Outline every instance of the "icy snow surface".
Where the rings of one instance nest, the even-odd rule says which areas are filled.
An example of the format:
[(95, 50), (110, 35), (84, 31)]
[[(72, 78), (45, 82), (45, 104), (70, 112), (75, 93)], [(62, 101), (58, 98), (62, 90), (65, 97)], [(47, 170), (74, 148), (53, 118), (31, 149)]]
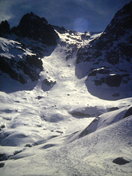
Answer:
[[(132, 127), (132, 117), (130, 116), (124, 118), (124, 115), (130, 107), (132, 100), (131, 98), (123, 99), (115, 101), (109, 101), (97, 98), (89, 93), (84, 82), (86, 78), (78, 79), (75, 74), (75, 67), (76, 53), (79, 47), (86, 42), (81, 42), (80, 34), (77, 34), (68, 39), (66, 34), (59, 34), (61, 38), (61, 41), (51, 55), (43, 58), (43, 66), (44, 70), (40, 73), (40, 78), (35, 87), (31, 90), (22, 89), (23, 85), (21, 87), (21, 91), (12, 92), (8, 94), (3, 91), (0, 92), (0, 157), (1, 161), (0, 162), (6, 164), (0, 168), (0, 176), (113, 176), (130, 176), (132, 173), (132, 152), (131, 148), (132, 144), (130, 140), (132, 136), (131, 125)], [(130, 162), (124, 165), (119, 165), (111, 162), (118, 157), (122, 157)], [(67, 60), (66, 54), (71, 43), (70, 50), (75, 47), (74, 51), (71, 58)], [(20, 86), (17, 82), (5, 75), (5, 79), (11, 84)], [(4, 159), (1, 159), (3, 155)]]

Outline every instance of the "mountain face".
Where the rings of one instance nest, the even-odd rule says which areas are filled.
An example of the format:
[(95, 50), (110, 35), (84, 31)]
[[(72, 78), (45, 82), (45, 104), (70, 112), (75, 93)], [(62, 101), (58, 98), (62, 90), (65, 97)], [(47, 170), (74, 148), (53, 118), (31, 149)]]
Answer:
[[(104, 57), (103, 58), (107, 60), (107, 62), (113, 65), (118, 64), (122, 58), (123, 55), (123, 58), (129, 61), (132, 56), (131, 52), (130, 51), (131, 45), (130, 47), (131, 41), (131, 33), (132, 25), (131, 21), (132, 13), (132, 3), (125, 5), (121, 10), (120, 10), (116, 13), (114, 17), (110, 23), (106, 28), (105, 30), (99, 38), (91, 42), (90, 43), (88, 46), (86, 46), (87, 51), (87, 57), (83, 58), (79, 57), (79, 53), (80, 55), (82, 51), (83, 52), (81, 49), (79, 50), (78, 55), (77, 63), (84, 61), (88, 61), (94, 58), (97, 60), (98, 60), (98, 58), (103, 56), (103, 52), (104, 53)], [(94, 51), (91, 50), (93, 49)], [(86, 56), (86, 53), (84, 53), (85, 54)], [(118, 40), (118, 44), (117, 42)]]
[(116, 15), (103, 33), (83, 33), (67, 30), (62, 27), (49, 25), (45, 18), (41, 18), (32, 13), (24, 15), (18, 26), (11, 29), (7, 21), (0, 23), (0, 176), (45, 176), (113, 176), (131, 176), (132, 170), (132, 90), (132, 67), (130, 47), (131, 33), (131, 3), (122, 8)]
[(0, 36), (3, 36), (5, 34), (9, 34), (10, 32), (10, 26), (8, 22), (9, 21), (4, 20), (6, 21), (2, 21), (0, 24)]
[(57, 34), (52, 26), (53, 25), (48, 24), (48, 22), (45, 18), (41, 18), (31, 12), (31, 13), (24, 15), (20, 21), (20, 22), (18, 26), (13, 28), (12, 31), (14, 33), (18, 36), (25, 37), (42, 42), (43, 43), (49, 45), (56, 45), (59, 38)]
[(5, 21), (1, 22), (0, 27), (0, 36), (6, 38), (0, 38), (0, 70), (3, 72), (8, 74), (12, 78), (24, 84), (30, 81), (35, 81), (39, 79), (39, 74), (41, 70), (42, 72), (42, 62), (40, 58), (40, 57), (44, 56), (47, 52), (48, 49), (49, 51), (48, 55), (49, 54), (51, 53), (57, 43), (57, 41), (59, 38), (57, 34), (52, 26), (48, 24), (47, 20), (45, 18), (41, 18), (36, 15), (32, 13), (30, 13), (23, 16), (18, 26), (11, 29), (7, 21)]
[[(107, 95), (109, 95), (109, 97), (117, 99), (123, 97), (130, 96), (125, 90), (128, 88), (132, 89), (132, 77), (131, 73), (132, 65), (132, 54), (131, 50), (132, 30), (132, 25), (131, 21), (132, 17), (132, 2), (128, 3), (130, 4), (125, 5), (122, 9), (117, 12), (111, 22), (106, 28), (105, 30), (99, 37), (92, 41), (87, 45), (79, 49), (77, 56), (77, 62), (76, 73), (80, 78), (84, 76), (88, 75), (86, 82), (86, 84), (91, 93), (102, 98), (108, 98)], [(83, 66), (82, 67), (84, 61), (86, 66), (87, 63), (87, 67), (84, 71)], [(105, 90), (102, 89), (102, 85), (106, 86)], [(113, 90), (113, 95), (110, 90)], [(120, 91), (122, 88), (122, 94)], [(106, 91), (106, 96), (104, 91)]]
[(24, 84), (25, 83), (30, 79), (33, 81), (38, 80), (40, 71), (42, 70), (42, 61), (38, 58), (36, 54), (31, 52), (31, 50), (30, 50), (23, 45), (22, 43), (7, 39), (1, 38), (0, 39), (0, 51), (1, 49), (0, 58), (0, 70), (3, 72), (8, 74), (12, 78)]

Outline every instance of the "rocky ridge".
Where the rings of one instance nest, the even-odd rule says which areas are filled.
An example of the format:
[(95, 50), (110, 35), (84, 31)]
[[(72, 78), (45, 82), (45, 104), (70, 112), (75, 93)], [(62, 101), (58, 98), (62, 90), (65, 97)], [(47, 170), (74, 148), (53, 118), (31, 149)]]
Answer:
[(35, 81), (39, 79), (39, 74), (41, 70), (42, 72), (43, 67), (42, 66), (42, 62), (40, 58), (48, 54), (49, 55), (54, 49), (57, 44), (57, 40), (59, 40), (59, 37), (52, 26), (52, 25), (48, 24), (48, 21), (44, 18), (42, 18), (38, 16), (31, 12), (23, 16), (18, 26), (11, 28), (10, 27), (9, 23), (6, 21), (2, 21), (0, 25), (0, 67), (1, 73), (6, 73), (12, 78), (24, 84), (30, 81)]
[[(102, 88), (103, 84), (106, 88), (107, 94), (108, 96), (114, 99), (118, 99), (122, 97), (128, 97), (131, 95), (126, 95), (126, 89), (132, 89), (132, 77), (131, 73), (132, 67), (132, 54), (131, 49), (132, 29), (132, 25), (131, 21), (132, 17), (132, 2), (128, 3), (130, 4), (125, 5), (122, 9), (117, 12), (110, 23), (99, 37), (92, 41), (88, 44), (79, 49), (77, 54), (76, 75), (80, 78), (87, 76), (86, 85), (91, 93), (102, 98), (109, 98), (105, 94)], [(119, 93), (119, 89), (123, 89), (123, 93)], [(83, 63), (87, 66), (84, 71)], [(113, 94), (109, 91), (112, 89), (114, 93)], [(92, 88), (91, 86), (92, 83)]]

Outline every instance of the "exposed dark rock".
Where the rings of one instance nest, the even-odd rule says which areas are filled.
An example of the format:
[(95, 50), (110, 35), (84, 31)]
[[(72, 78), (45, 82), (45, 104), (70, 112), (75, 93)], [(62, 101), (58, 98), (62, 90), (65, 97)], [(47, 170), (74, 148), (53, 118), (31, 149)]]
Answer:
[(129, 41), (127, 42), (123, 42), (119, 44), (119, 48), (121, 48), (119, 50), (121, 55), (124, 55), (128, 58), (126, 58), (129, 62), (132, 55), (131, 49), (131, 45), (130, 45), (132, 42), (132, 41), (127, 40)]
[(13, 62), (15, 66), (15, 64), (16, 64), (14, 60), (14, 62), (5, 57), (1, 57), (0, 55), (0, 70), (10, 75), (10, 77), (16, 80), (21, 82), (22, 84), (26, 83), (26, 81), (20, 73), (16, 72), (13, 68)]
[(91, 117), (91, 115), (87, 113), (78, 111), (72, 111), (70, 112), (69, 112), (73, 117), (78, 118), (82, 118)]
[(96, 74), (99, 74), (97, 73), (102, 74), (109, 74), (110, 72), (108, 69), (104, 68), (98, 68), (100, 69), (95, 69), (91, 71), (88, 75), (89, 76), (96, 76)]
[(83, 130), (79, 135), (80, 138), (85, 136), (95, 131), (96, 131), (97, 127), (99, 121), (98, 118), (95, 118), (90, 124), (90, 125)]
[(100, 108), (100, 110), (95, 106), (96, 107), (89, 106), (88, 107), (78, 108), (80, 109), (76, 108), (78, 109), (74, 109), (70, 111), (69, 110), (69, 115), (70, 113), (73, 117), (78, 118), (85, 118), (94, 117), (99, 115), (102, 114), (102, 110)]
[(0, 129), (2, 129), (6, 127), (4, 124), (0, 126)]
[(67, 30), (62, 26), (63, 27), (55, 26), (53, 24), (53, 28), (58, 31), (58, 32), (62, 34), (67, 32)]
[(45, 91), (49, 91), (56, 83), (56, 81), (48, 80), (49, 79), (44, 79), (42, 83), (42, 89)]
[(42, 63), (41, 58), (40, 60), (37, 56), (33, 55), (31, 56), (26, 56), (26, 59), (27, 63), (31, 65), (32, 66), (34, 66), (41, 69), (44, 67), (42, 67)]
[(42, 82), (45, 84), (49, 86), (50, 86), (56, 82), (52, 81), (51, 81), (47, 79), (46, 79)]
[(113, 162), (114, 163), (119, 165), (123, 165), (129, 163), (131, 161), (128, 161), (122, 157), (121, 157), (114, 159)]
[(0, 36), (2, 36), (6, 34), (10, 33), (10, 26), (8, 22), (9, 21), (4, 20), (6, 21), (2, 21), (0, 24)]
[(71, 44), (66, 47), (68, 48), (65, 52), (66, 56), (66, 60), (71, 59), (76, 51), (77, 49), (77, 45), (75, 44)]
[(4, 167), (5, 163), (1, 162), (0, 163), (0, 168)]
[(49, 144), (45, 145), (41, 148), (43, 149), (47, 149), (52, 147), (56, 145), (54, 144)]
[(103, 78), (99, 80), (94, 80), (96, 86), (102, 85), (103, 82), (104, 84), (104, 79)]
[(0, 153), (0, 161), (3, 161), (8, 159), (8, 156), (4, 153)]
[(120, 36), (125, 34), (127, 32), (125, 31), (132, 28), (131, 18), (132, 16), (132, 2), (131, 2), (127, 4), (122, 8), (122, 9), (117, 12), (111, 22), (107, 27), (105, 30), (105, 35), (108, 35), (108, 33), (111, 37), (116, 39), (120, 37)]
[(41, 96), (37, 96), (36, 98), (39, 100), (45, 97)]
[(15, 155), (16, 155), (22, 152), (24, 150), (18, 150), (20, 151), (16, 151), (12, 154)]
[(37, 58), (32, 56), (30, 57), (28, 56), (26, 60), (27, 61), (19, 61), (18, 63), (18, 67), (23, 70), (24, 73), (28, 75), (31, 79), (33, 81), (38, 80), (39, 76), (39, 71), (38, 73), (36, 69), (39, 68), (41, 71), (42, 69), (42, 62), (41, 60)]
[(24, 74), (20, 73), (19, 74), (19, 70), (23, 71), (23, 73), (24, 73), (30, 77), (32, 81), (34, 81), (38, 79), (39, 78), (39, 74), (38, 69), (41, 70), (42, 70), (42, 61), (34, 56), (26, 56), (28, 57), (20, 61), (15, 61), (12, 57), (12, 59), (5, 58), (7, 57), (0, 56), (0, 70), (10, 75), (11, 77), (12, 78), (22, 83), (23, 84), (27, 82), (26, 78), (25, 78)]
[(115, 52), (113, 48), (113, 51), (107, 52), (105, 58), (106, 56), (107, 60), (109, 63), (114, 65), (119, 63), (119, 59), (120, 57), (118, 52), (116, 50)]
[(32, 147), (32, 145), (30, 144), (26, 144), (25, 147)]
[(98, 85), (102, 85), (104, 83), (111, 87), (119, 87), (122, 81), (123, 77), (122, 75), (116, 75), (118, 74), (114, 75), (110, 75), (106, 77), (102, 78), (101, 78), (98, 80), (94, 80), (96, 86), (97, 85), (98, 87)]
[(53, 27), (49, 24), (45, 18), (42, 18), (38, 16), (31, 12), (32, 13), (27, 13), (27, 14), (23, 16), (18, 26), (13, 28), (12, 31), (14, 33), (19, 36), (24, 37), (26, 37), (32, 39), (37, 40), (43, 43), (50, 45), (56, 45), (59, 38), (56, 32), (55, 32)]
[[(122, 58), (125, 58), (126, 60), (130, 60), (131, 57), (132, 59), (131, 44), (130, 46), (131, 41), (130, 41), (132, 34), (132, 21), (131, 23), (132, 15), (132, 2), (130, 2), (117, 12), (112, 20), (100, 37), (90, 42), (91, 43), (87, 46), (78, 50), (77, 59), (77, 63), (83, 62), (84, 61), (88, 61), (92, 60), (96, 58), (99, 59), (102, 57), (110, 63), (113, 64), (118, 64)], [(117, 39), (119, 41), (116, 43)]]
[(110, 111), (114, 111), (120, 109), (117, 107), (111, 107), (113, 108), (109, 108), (106, 110)]
[(129, 116), (132, 115), (132, 107), (130, 107), (127, 111), (124, 116), (124, 118)]
[(105, 78), (105, 83), (110, 86), (112, 87), (116, 87), (120, 86), (122, 80), (122, 76), (120, 75), (109, 75), (109, 76)]

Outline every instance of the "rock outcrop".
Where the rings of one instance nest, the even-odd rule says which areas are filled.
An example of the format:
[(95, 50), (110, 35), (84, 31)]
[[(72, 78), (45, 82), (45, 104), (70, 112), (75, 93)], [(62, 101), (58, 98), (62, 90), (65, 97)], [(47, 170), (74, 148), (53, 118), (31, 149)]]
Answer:
[[(80, 49), (78, 53), (78, 56), (77, 63), (84, 61), (89, 61), (93, 59), (101, 59), (101, 58), (105, 59), (108, 63), (113, 64), (111, 65), (118, 64), (122, 59), (126, 59), (129, 63), (132, 56), (131, 47), (130, 42), (131, 44), (132, 28), (132, 21), (131, 23), (132, 15), (132, 2), (128, 3), (130, 4), (125, 5), (122, 9), (117, 12), (112, 20), (100, 37), (92, 41), (91, 41), (90, 45)], [(82, 58), (82, 53), (86, 54), (84, 58)]]
[(29, 49), (25, 48), (24, 47), (22, 44), (12, 40), (1, 38), (0, 39), (0, 52), (1, 50), (0, 57), (0, 68), (1, 72), (7, 73), (10, 77), (24, 84), (25, 83), (27, 83), (30, 79), (33, 81), (37, 80), (39, 78), (39, 74), (43, 67), (42, 66), (42, 61), (38, 58), (36, 54), (31, 52)]
[[(101, 98), (112, 99), (116, 99), (125, 97), (130, 96), (128, 92), (125, 91), (126, 88), (131, 91), (132, 85), (132, 75), (131, 71), (132, 67), (132, 54), (131, 49), (132, 29), (132, 25), (131, 21), (132, 17), (132, 2), (126, 4), (122, 9), (117, 12), (112, 20), (101, 35), (95, 39), (91, 41), (88, 45), (86, 45), (79, 49), (77, 54), (76, 69), (76, 74), (83, 72), (82, 73), (82, 77), (88, 75), (86, 82), (86, 85), (89, 91), (96, 96), (98, 96)], [(85, 72), (83, 71), (85, 67)], [(105, 89), (102, 88), (105, 86)], [(87, 69), (86, 67), (87, 64)], [(119, 89), (114, 89), (117, 88)]]
[[(31, 12), (32, 13), (28, 13), (22, 17), (18, 26), (11, 29), (9, 23), (6, 21), (2, 21), (0, 25), (0, 69), (1, 75), (6, 73), (7, 74), (13, 79), (17, 80), (18, 81), (23, 84), (27, 83), (31, 81), (35, 81), (39, 79), (39, 74), (41, 70), (42, 72), (43, 67), (42, 66), (42, 62), (41, 58), (48, 55), (53, 51), (56, 46), (57, 42), (59, 38), (58, 34), (55, 31), (52, 25), (48, 24), (48, 22), (45, 18), (41, 17), (38, 16)], [(52, 45), (51, 49), (48, 48)]]
[(8, 22), (9, 21), (4, 20), (6, 21), (2, 21), (0, 24), (0, 36), (2, 36), (6, 34), (9, 34), (10, 32), (10, 26)]
[(31, 12), (32, 13), (28, 13), (22, 17), (18, 26), (13, 28), (12, 31), (14, 33), (18, 36), (25, 37), (42, 42), (43, 43), (49, 45), (56, 45), (59, 38), (57, 34), (52, 26), (53, 25), (48, 24), (48, 21), (44, 18), (42, 16), (42, 18), (38, 16)]

